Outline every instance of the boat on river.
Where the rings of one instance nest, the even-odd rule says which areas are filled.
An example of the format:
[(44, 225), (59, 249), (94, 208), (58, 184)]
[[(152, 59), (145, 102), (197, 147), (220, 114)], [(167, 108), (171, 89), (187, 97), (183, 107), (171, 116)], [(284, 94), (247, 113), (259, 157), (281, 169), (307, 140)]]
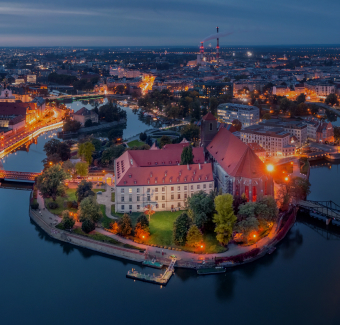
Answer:
[(216, 267), (208, 268), (203, 268), (197, 269), (197, 274), (200, 275), (207, 275), (214, 274), (225, 273), (226, 271), (225, 267), (217, 266)]
[(163, 264), (158, 262), (154, 259), (152, 260), (146, 260), (142, 262), (143, 265), (154, 268), (161, 269), (163, 266)]

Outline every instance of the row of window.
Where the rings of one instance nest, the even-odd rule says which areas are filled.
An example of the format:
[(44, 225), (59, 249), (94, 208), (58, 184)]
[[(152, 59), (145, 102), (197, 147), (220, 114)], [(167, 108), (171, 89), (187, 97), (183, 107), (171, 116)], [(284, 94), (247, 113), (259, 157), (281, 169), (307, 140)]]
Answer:
[[(161, 196), (161, 200), (165, 201), (167, 196), (163, 195)], [(125, 197), (123, 196), (121, 196), (121, 202), (125, 202)], [(177, 199), (181, 199), (182, 198), (181, 194), (177, 194)], [(175, 199), (175, 195), (173, 193), (171, 196), (171, 200), (173, 200)], [(147, 195), (147, 201), (151, 201), (151, 199), (150, 195)], [(155, 201), (157, 201), (159, 200), (159, 196), (157, 194), (155, 197)], [(187, 199), (187, 195), (186, 192), (183, 196), (184, 199)], [(130, 194), (129, 198), (129, 202), (132, 202), (132, 197)], [(140, 196), (137, 196), (137, 201), (140, 201)]]
[[(161, 205), (162, 209), (165, 209), (166, 207), (165, 203), (164, 203)], [(178, 208), (181, 208), (181, 202), (178, 202), (177, 205)], [(121, 210), (125, 210), (125, 205), (121, 205)], [(128, 210), (132, 210), (132, 205), (128, 205)], [(137, 210), (140, 210), (141, 208), (141, 206), (139, 205), (137, 205)], [(157, 209), (159, 208), (159, 204), (156, 204), (155, 207)], [(171, 205), (171, 209), (174, 209), (175, 206), (173, 205)]]
[[(155, 194), (159, 192), (159, 188), (157, 186), (154, 190)], [(199, 190), (201, 189), (201, 185), (199, 183), (197, 186), (196, 184), (196, 189)], [(184, 191), (186, 191), (188, 190), (188, 186), (185, 185), (184, 187)], [(167, 188), (163, 187), (161, 189), (162, 192), (165, 192)], [(194, 190), (194, 185), (190, 185), (190, 190)], [(177, 186), (177, 191), (181, 191), (181, 186)], [(125, 193), (125, 188), (121, 188), (121, 193)], [(132, 188), (128, 188), (128, 193), (132, 193)], [(172, 192), (176, 189), (175, 188), (173, 185), (171, 188), (171, 192)], [(207, 184), (203, 184), (203, 189), (205, 189), (207, 188)], [(147, 188), (147, 193), (150, 193), (152, 189), (148, 188)], [(137, 188), (135, 192), (140, 193), (140, 188)], [(209, 188), (212, 189), (212, 184), (209, 184)]]

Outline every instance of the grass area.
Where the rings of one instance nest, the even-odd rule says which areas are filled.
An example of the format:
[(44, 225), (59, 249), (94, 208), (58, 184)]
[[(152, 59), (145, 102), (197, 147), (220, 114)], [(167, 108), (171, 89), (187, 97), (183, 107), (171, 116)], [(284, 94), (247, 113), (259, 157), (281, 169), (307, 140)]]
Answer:
[(87, 233), (83, 232), (81, 228), (75, 228), (74, 230), (73, 228), (73, 233), (90, 238), (97, 241), (108, 243), (122, 247), (126, 248), (133, 249), (140, 251), (142, 251), (144, 250), (140, 248), (132, 245), (124, 244), (108, 236), (102, 234), (95, 231), (90, 233), (91, 234), (85, 234)]
[(64, 201), (77, 201), (76, 194), (75, 196), (76, 190), (77, 189), (67, 189), (66, 192), (66, 196), (62, 197), (59, 196), (57, 197), (55, 202), (58, 204), (58, 208), (54, 209), (50, 209), (48, 206), (49, 203), (54, 201), (53, 200), (52, 198), (45, 198), (45, 207), (52, 213), (60, 216), (63, 210), (69, 210), (72, 212), (77, 212), (77, 209), (72, 209), (74, 208), (69, 209), (66, 207), (64, 207)]
[(113, 221), (114, 223), (114, 220), (110, 218), (106, 215), (106, 209), (105, 205), (101, 204), (100, 207), (101, 211), (103, 215), (102, 220), (101, 218), (100, 222), (104, 228), (109, 229), (110, 227), (110, 225)]
[[(176, 246), (173, 242), (173, 225), (176, 219), (184, 211), (169, 212), (171, 211), (160, 211), (162, 212), (157, 212), (151, 217), (150, 226), (150, 236), (145, 242), (146, 244), (167, 247), (179, 248), (185, 251), (196, 252), (200, 251), (200, 249), (188, 247), (189, 246)], [(208, 233), (203, 236), (204, 246), (204, 253), (220, 253), (226, 251), (226, 249), (220, 245), (216, 239), (215, 233)], [(133, 227), (135, 226), (137, 219), (141, 213), (134, 212), (130, 216)], [(112, 214), (120, 218), (123, 216), (123, 213), (115, 213), (113, 210)]]
[(134, 140), (132, 141), (127, 143), (127, 144), (129, 147), (133, 147), (135, 146), (139, 147), (145, 144), (144, 142), (138, 140)]
[(113, 191), (111, 194), (111, 201), (114, 202), (115, 202), (115, 194)]
[(106, 192), (106, 190), (104, 189), (92, 189), (92, 191), (96, 193), (100, 191), (102, 192)]

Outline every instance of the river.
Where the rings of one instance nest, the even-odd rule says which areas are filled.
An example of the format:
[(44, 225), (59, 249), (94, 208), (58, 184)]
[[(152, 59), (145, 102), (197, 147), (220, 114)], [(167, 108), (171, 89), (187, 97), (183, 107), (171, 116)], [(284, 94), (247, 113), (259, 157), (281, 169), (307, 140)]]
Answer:
[[(162, 126), (159, 122), (155, 122), (149, 117), (142, 117), (138, 114), (136, 110), (134, 110), (129, 107), (120, 107), (125, 110), (127, 114), (127, 122), (126, 129), (123, 130), (123, 139), (127, 139), (140, 133), (152, 128), (158, 128)], [(105, 98), (100, 99), (94, 99), (90, 100), (74, 101), (71, 103), (66, 104), (67, 107), (74, 110), (75, 112), (79, 110), (83, 107), (85, 107), (88, 109), (93, 109), (97, 103), (98, 107), (102, 105), (107, 103), (109, 101)]]
[[(340, 259), (336, 259), (340, 249), (340, 239), (328, 240), (311, 228), (316, 226), (325, 228), (323, 223), (301, 217), (274, 253), (248, 265), (230, 270), (226, 274), (200, 277), (192, 270), (177, 269), (175, 274), (167, 286), (162, 288), (158, 286), (126, 279), (126, 272), (132, 268), (150, 273), (160, 272), (128, 261), (113, 258), (52, 240), (31, 221), (28, 214), (29, 191), (0, 189), (1, 222), (0, 233), (0, 296), (1, 324), (9, 325), (34, 324), (102, 324), (106, 323), (121, 324), (250, 324), (340, 324), (340, 283), (337, 278), (340, 268)], [(331, 199), (340, 204), (337, 188), (340, 178), (338, 167), (334, 165), (311, 169), (312, 199)], [(42, 135), (28, 152), (19, 151), (7, 158), (4, 164), (6, 169), (38, 171), (42, 169), (43, 145), (49, 138)]]

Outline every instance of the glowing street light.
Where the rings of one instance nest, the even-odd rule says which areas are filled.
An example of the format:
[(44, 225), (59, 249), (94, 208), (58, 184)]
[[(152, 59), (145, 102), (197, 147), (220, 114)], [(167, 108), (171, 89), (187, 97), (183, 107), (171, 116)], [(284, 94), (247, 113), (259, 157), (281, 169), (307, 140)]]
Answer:
[(272, 164), (268, 164), (270, 165), (267, 165), (267, 171), (272, 172), (274, 170), (274, 166)]

